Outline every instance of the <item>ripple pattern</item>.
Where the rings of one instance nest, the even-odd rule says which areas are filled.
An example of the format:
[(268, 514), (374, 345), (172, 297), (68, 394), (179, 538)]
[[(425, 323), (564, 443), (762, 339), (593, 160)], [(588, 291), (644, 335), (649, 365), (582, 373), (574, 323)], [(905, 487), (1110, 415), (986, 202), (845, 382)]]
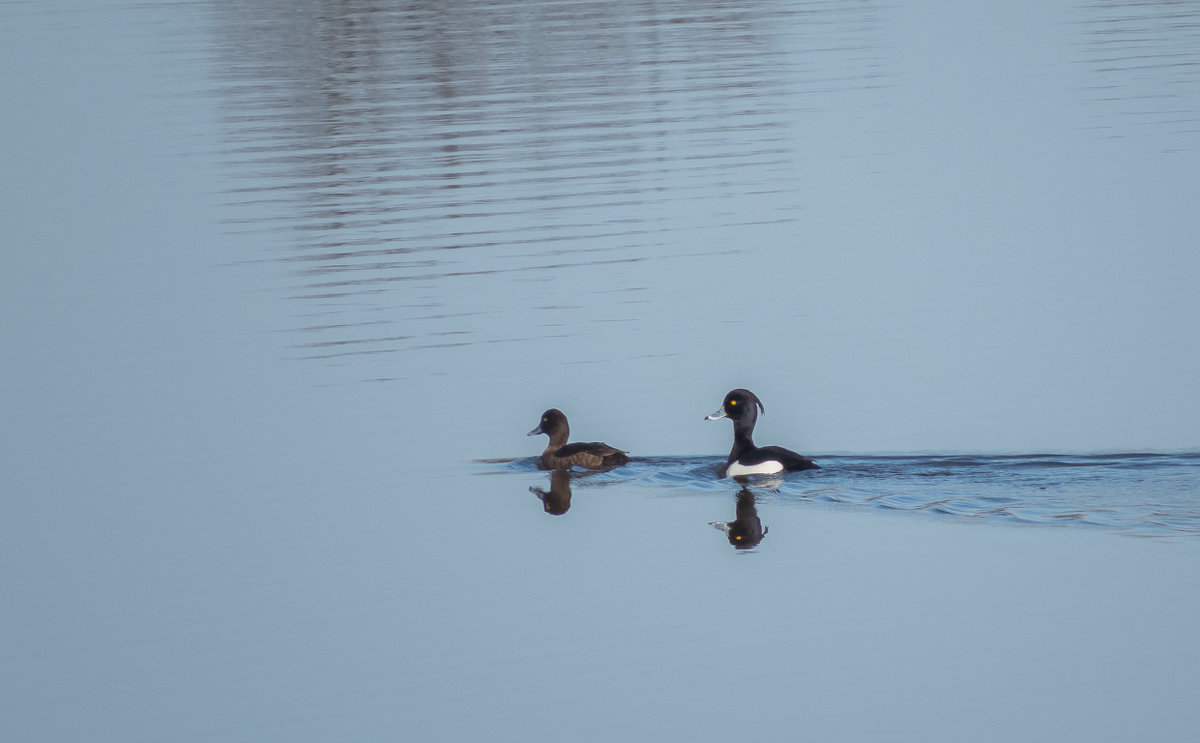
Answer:
[(1082, 42), (1079, 47), (1082, 61), (1092, 72), (1092, 86), (1087, 92), (1091, 102), (1104, 111), (1102, 127), (1115, 136), (1130, 122), (1134, 128), (1155, 128), (1175, 135), (1173, 142), (1182, 149), (1194, 148), (1194, 135), (1200, 131), (1200, 6), (1192, 2), (1144, 2), (1140, 0), (1101, 0), (1084, 3), (1078, 10), (1078, 21)]
[[(730, 254), (757, 227), (794, 221), (800, 210), (800, 174), (794, 118), (799, 110), (833, 106), (844, 93), (880, 85), (873, 3), (695, 3), (635, 0), (418, 2), (395, 7), (357, 0), (333, 4), (268, 1), (251, 5), (212, 3), (215, 38), (212, 59), (224, 135), (220, 153), (235, 184), (223, 193), (231, 209), (230, 231), (270, 232), (279, 242), (277, 253), (246, 258), (281, 268), (280, 291), (299, 307), (290, 345), (293, 357), (344, 361), (398, 352), (645, 332), (637, 322), (664, 311), (645, 277), (700, 258)], [(559, 298), (555, 283), (570, 283), (576, 290)]]
[[(823, 469), (752, 479), (749, 483), (762, 499), (778, 505), (819, 503), (917, 513), (967, 520), (1069, 527), (1092, 527), (1138, 537), (1200, 537), (1200, 453), (1172, 454), (1135, 453), (1102, 455), (1047, 455), (827, 456), (818, 458)], [(635, 459), (629, 465), (575, 480), (582, 489), (592, 484), (621, 485), (662, 492), (732, 493), (742, 486), (737, 482), (716, 477), (724, 457), (664, 457)], [(478, 462), (487, 471), (537, 472), (537, 458)]]

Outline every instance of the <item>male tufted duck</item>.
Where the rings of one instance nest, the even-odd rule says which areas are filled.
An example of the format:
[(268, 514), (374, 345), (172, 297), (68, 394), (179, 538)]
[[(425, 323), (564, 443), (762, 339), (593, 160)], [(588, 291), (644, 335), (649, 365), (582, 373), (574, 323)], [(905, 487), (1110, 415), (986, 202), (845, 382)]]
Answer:
[(764, 474), (820, 468), (815, 462), (792, 451), (778, 446), (757, 447), (751, 439), (759, 410), (765, 413), (765, 407), (755, 394), (745, 389), (734, 389), (725, 396), (722, 408), (707, 416), (706, 420), (732, 419), (734, 428), (734, 443), (725, 467), (720, 475), (733, 477), (756, 474)]
[(549, 436), (549, 444), (540, 457), (540, 466), (544, 469), (558, 469), (576, 466), (593, 469), (607, 468), (627, 463), (629, 459), (625, 452), (600, 442), (579, 442), (568, 444), (569, 428), (567, 418), (560, 410), (551, 408), (543, 413), (538, 426), (528, 433), (529, 437), (543, 433)]

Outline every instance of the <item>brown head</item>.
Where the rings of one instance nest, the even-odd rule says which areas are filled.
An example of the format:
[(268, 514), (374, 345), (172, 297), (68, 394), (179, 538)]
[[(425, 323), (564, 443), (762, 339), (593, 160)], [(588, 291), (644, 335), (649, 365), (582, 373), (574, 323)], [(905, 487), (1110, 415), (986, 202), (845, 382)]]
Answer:
[(529, 432), (529, 436), (544, 434), (548, 435), (550, 440), (550, 447), (557, 448), (562, 446), (567, 442), (569, 435), (569, 426), (566, 416), (558, 409), (552, 408), (547, 410), (542, 414), (538, 426)]

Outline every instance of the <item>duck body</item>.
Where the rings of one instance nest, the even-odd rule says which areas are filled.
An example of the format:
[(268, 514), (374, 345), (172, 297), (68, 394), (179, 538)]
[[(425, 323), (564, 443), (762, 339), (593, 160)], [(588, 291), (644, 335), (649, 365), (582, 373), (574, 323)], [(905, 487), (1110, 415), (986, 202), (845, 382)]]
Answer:
[(795, 452), (779, 446), (756, 447), (752, 445), (739, 452), (736, 444), (727, 461), (725, 475), (730, 477), (759, 474), (775, 474), (781, 472), (820, 468), (814, 461)]
[(734, 442), (729, 456), (720, 476), (734, 477), (813, 469), (820, 468), (812, 459), (780, 446), (757, 447), (752, 438), (759, 410), (765, 413), (765, 408), (757, 396), (751, 391), (739, 388), (731, 391), (726, 395), (721, 408), (708, 416), (706, 420), (732, 419), (734, 427)]
[(602, 442), (577, 442), (568, 444), (569, 426), (566, 416), (560, 410), (551, 408), (543, 413), (538, 426), (529, 432), (529, 436), (544, 434), (549, 436), (549, 443), (539, 459), (539, 466), (543, 469), (567, 469), (573, 467), (581, 467), (589, 469), (603, 469), (628, 463), (629, 458), (625, 452)]

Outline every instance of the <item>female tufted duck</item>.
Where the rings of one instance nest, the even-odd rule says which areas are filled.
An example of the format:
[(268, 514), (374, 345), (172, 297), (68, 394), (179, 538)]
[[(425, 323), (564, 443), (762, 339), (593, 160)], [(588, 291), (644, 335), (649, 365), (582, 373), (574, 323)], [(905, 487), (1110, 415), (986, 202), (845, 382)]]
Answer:
[(734, 389), (725, 396), (722, 408), (707, 416), (705, 420), (717, 420), (728, 417), (734, 422), (734, 443), (725, 467), (721, 473), (721, 477), (729, 476), (733, 477), (754, 474), (764, 474), (820, 468), (815, 462), (792, 451), (778, 446), (757, 447), (751, 439), (759, 410), (765, 413), (765, 407), (755, 394), (745, 389)]
[(629, 459), (625, 452), (600, 442), (579, 442), (568, 444), (569, 428), (567, 418), (560, 410), (551, 408), (542, 414), (539, 425), (527, 434), (531, 436), (545, 434), (549, 436), (549, 444), (542, 454), (540, 460), (540, 466), (544, 469), (558, 469), (576, 466), (593, 469), (607, 468), (627, 463)]

